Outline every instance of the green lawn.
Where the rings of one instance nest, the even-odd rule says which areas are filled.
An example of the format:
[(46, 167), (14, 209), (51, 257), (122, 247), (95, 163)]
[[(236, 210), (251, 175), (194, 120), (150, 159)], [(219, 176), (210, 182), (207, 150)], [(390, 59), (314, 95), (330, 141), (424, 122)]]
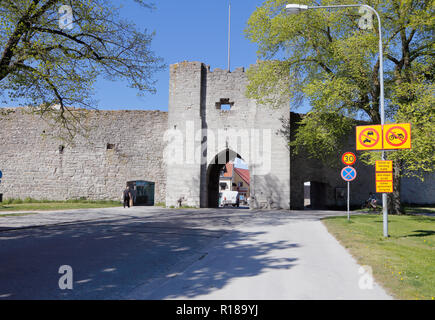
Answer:
[[(74, 209), (97, 208), (114, 207), (121, 206), (121, 203), (116, 201), (79, 201), (75, 202), (69, 201), (62, 201), (60, 202), (39, 202), (35, 203), (31, 202), (27, 203), (0, 203), (0, 212), (5, 211), (32, 211), (53, 210)], [(5, 215), (0, 215), (0, 217), (3, 216)]]
[[(405, 212), (406, 214), (419, 213), (435, 213), (435, 207), (433, 206), (404, 206)], [(372, 210), (368, 211), (370, 210), (368, 208), (364, 208), (362, 209), (358, 209), (353, 211), (361, 212), (373, 212)], [(379, 213), (383, 212), (382, 211), (382, 206), (378, 205), (377, 208), (376, 212)]]
[(435, 299), (435, 217), (406, 215), (398, 216), (389, 215), (389, 238), (383, 238), (383, 226), (382, 215), (361, 215), (352, 217), (349, 223), (346, 217), (334, 217), (323, 219), (325, 225), (341, 244), (345, 246), (361, 265), (368, 265), (372, 267), (374, 277), (390, 294), (399, 299)]

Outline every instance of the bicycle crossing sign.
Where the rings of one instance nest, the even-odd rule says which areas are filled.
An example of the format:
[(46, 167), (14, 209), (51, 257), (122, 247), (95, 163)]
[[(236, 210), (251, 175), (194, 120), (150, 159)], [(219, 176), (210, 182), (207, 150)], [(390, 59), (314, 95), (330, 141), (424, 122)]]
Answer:
[(366, 126), (356, 126), (356, 150), (382, 150), (383, 146), (382, 135), (382, 125), (370, 125)]
[(352, 181), (356, 178), (357, 174), (355, 169), (354, 168), (350, 166), (345, 166), (341, 171), (341, 175), (342, 179), (348, 182)]
[(411, 149), (411, 123), (404, 123), (402, 124), (392, 124), (384, 125), (383, 130), (383, 145), (384, 149)]

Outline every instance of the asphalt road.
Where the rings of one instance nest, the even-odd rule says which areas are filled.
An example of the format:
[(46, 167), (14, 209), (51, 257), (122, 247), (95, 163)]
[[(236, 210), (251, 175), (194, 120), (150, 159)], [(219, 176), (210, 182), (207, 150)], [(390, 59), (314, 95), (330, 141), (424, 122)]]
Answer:
[[(348, 253), (327, 231), (319, 219), (326, 215), (345, 214), (336, 212), (272, 211), (252, 211), (244, 209), (190, 209), (180, 210), (146, 207), (136, 207), (128, 209), (118, 208), (58, 211), (18, 217), (0, 217), (0, 299), (280, 299), (391, 299), (375, 282), (372, 289), (360, 288), (361, 275), (360, 267)], [(63, 265), (72, 266), (73, 289), (59, 289), (59, 267)]]

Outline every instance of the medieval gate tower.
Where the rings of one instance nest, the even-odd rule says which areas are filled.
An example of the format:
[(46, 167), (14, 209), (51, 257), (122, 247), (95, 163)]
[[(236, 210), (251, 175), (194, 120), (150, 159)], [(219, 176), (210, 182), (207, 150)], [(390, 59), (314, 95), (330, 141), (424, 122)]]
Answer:
[(168, 129), (164, 138), (166, 145), (163, 157), (166, 163), (166, 206), (177, 206), (177, 200), (183, 198), (186, 205), (200, 207), (216, 207), (218, 203), (218, 182), (220, 172), (228, 161), (238, 157), (247, 163), (251, 176), (250, 191), (252, 199), (250, 203), (250, 208), (290, 208), (290, 157), (286, 138), (282, 132), (283, 126), (282, 119), (290, 116), (288, 104), (273, 109), (257, 104), (255, 100), (246, 98), (245, 92), (248, 81), (243, 68), (238, 68), (231, 72), (219, 69), (211, 71), (209, 66), (199, 62), (181, 62), (170, 66)]

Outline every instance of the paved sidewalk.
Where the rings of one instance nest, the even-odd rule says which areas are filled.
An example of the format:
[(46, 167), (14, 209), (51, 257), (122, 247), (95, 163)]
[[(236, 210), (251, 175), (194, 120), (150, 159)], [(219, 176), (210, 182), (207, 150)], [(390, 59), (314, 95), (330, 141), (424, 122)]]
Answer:
[(359, 266), (355, 260), (327, 231), (326, 227), (319, 221), (305, 221), (289, 222), (279, 225), (253, 225), (240, 228), (218, 240), (202, 258), (183, 271), (172, 274), (168, 280), (150, 293), (146, 286), (140, 287), (126, 297), (130, 299), (237, 299), (258, 300), (327, 299), (365, 299), (370, 300), (393, 299), (374, 281), (372, 289), (359, 288), (360, 283), (367, 284), (362, 277)]

